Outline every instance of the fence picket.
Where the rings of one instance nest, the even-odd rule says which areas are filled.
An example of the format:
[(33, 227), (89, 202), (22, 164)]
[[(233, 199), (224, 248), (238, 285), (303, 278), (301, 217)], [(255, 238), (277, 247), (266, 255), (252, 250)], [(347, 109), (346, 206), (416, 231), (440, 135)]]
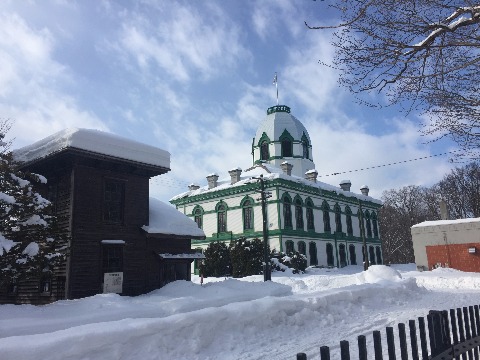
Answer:
[(321, 360), (330, 360), (330, 351), (328, 346), (323, 346), (321, 347), (320, 348), (320, 356)]
[(387, 344), (388, 350), (389, 360), (396, 360), (395, 347), (394, 336), (393, 327), (387, 327), (386, 330), (387, 340)]
[(379, 331), (375, 331), (373, 332), (374, 348), (375, 360), (383, 360), (383, 354), (381, 340), (381, 332)]
[[(464, 324), (465, 328), (465, 336), (466, 340), (470, 340), (472, 338), (471, 335), (470, 326), (469, 322), (468, 309), (467, 307), (463, 307)], [(466, 353), (468, 353), (468, 357), (469, 359), (473, 359), (473, 352), (474, 351), (470, 350)]]
[[(475, 338), (477, 336), (477, 332), (475, 320), (474, 308), (473, 306), (469, 306), (468, 308), (469, 312), (470, 326), (471, 330), (471, 334), (472, 338)], [(478, 349), (476, 346), (472, 351), (473, 352), (473, 356), (475, 360), (479, 360), (479, 356)]]
[(341, 356), (341, 360), (350, 360), (349, 342), (344, 340), (343, 339), (340, 343)]
[(398, 325), (399, 335), (400, 347), (400, 351), (401, 359), (404, 360), (408, 360), (408, 352), (406, 339), (406, 335), (405, 324), (403, 323), (399, 323)]
[(450, 309), (450, 322), (453, 339), (453, 344), (458, 344), (459, 340), (458, 339), (458, 335), (457, 320), (454, 309)]
[(358, 335), (358, 344), (359, 356), (359, 360), (368, 360), (367, 353), (366, 337), (364, 335), (360, 335), (359, 337)]
[(410, 336), (411, 348), (412, 360), (419, 360), (419, 356), (417, 339), (416, 330), (416, 325), (415, 320), (409, 320), (409, 326)]
[(428, 354), (427, 343), (425, 326), (425, 322), (424, 317), (420, 317), (418, 318), (419, 326), (420, 338), (421, 344), (422, 356), (422, 360), (428, 360)]

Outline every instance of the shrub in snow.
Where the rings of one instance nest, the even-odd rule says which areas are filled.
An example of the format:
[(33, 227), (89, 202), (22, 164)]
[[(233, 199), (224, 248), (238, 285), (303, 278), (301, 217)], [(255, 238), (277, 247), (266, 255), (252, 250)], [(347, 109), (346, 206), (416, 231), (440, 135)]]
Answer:
[(274, 249), (271, 254), (271, 258), (272, 268), (273, 271), (284, 271), (288, 268), (292, 269), (292, 273), (304, 273), (307, 266), (307, 260), (306, 256), (296, 251), (286, 254), (282, 252), (278, 252)]
[(246, 276), (263, 274), (264, 251), (263, 242), (259, 239), (252, 239), (252, 240), (242, 237), (237, 240), (231, 241), (229, 246), (230, 252), (230, 256), (232, 267), (232, 276), (237, 278)]
[[(18, 165), (14, 162), (11, 152), (5, 150), (6, 143), (2, 141), (4, 137), (0, 132), (0, 280), (0, 285), (9, 282), (15, 282), (34, 273), (47, 275), (53, 271), (55, 267), (64, 261), (65, 255), (65, 246), (67, 238), (57, 225), (57, 218), (52, 215), (52, 204), (33, 189), (35, 184), (45, 183), (45, 178), (35, 174), (24, 173), (17, 170)], [(0, 131), (5, 125), (0, 123)]]
[(204, 253), (205, 259), (200, 267), (200, 272), (203, 276), (207, 277), (211, 276), (215, 277), (219, 277), (224, 276), (230, 274), (231, 267), (229, 250), (227, 246), (224, 242), (215, 241), (210, 243)]

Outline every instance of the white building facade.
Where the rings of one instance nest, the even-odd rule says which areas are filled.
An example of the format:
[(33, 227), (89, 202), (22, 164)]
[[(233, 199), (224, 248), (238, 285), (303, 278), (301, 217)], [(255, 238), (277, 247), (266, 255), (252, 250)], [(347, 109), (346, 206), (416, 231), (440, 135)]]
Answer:
[(170, 201), (180, 211), (193, 218), (206, 234), (206, 240), (192, 240), (192, 248), (205, 249), (211, 241), (230, 241), (242, 237), (263, 239), (263, 222), (260, 195), (260, 176), (264, 178), (265, 189), (269, 194), (266, 207), (269, 247), (283, 252), (298, 251), (307, 256), (308, 265), (331, 266), (342, 267), (347, 265), (363, 264), (363, 240), (361, 234), (361, 219), (370, 264), (381, 264), (383, 260), (377, 218), (381, 202), (368, 195), (368, 186), (362, 186), (360, 195), (350, 191), (351, 184), (349, 180), (342, 181), (340, 188), (317, 181), (317, 173), (312, 157), (312, 148), (310, 136), (301, 122), (290, 114), (290, 107), (281, 105), (269, 108), (266, 117), (260, 125), (252, 142), (253, 166), (245, 171), (237, 168), (230, 170), (228, 179), (220, 180), (217, 174), (207, 176), (208, 186), (189, 185), (189, 191), (174, 197)]

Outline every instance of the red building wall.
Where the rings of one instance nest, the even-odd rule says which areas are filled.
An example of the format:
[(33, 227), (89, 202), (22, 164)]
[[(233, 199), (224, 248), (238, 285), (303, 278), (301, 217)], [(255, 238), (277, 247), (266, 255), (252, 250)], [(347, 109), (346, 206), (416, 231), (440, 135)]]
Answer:
[[(480, 243), (466, 243), (464, 244), (436, 245), (437, 246), (426, 246), (427, 257), (428, 261), (428, 266), (430, 270), (438, 267), (438, 263), (442, 267), (448, 267), (459, 270), (469, 272), (480, 272)], [(469, 248), (474, 248), (476, 249), (475, 253), (469, 253)]]

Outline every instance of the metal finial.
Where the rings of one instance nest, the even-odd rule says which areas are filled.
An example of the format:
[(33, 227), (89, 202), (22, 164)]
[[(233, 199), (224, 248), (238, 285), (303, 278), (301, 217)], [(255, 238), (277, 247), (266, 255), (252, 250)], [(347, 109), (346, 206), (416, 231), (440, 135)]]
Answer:
[(277, 76), (277, 72), (275, 72), (275, 74), (274, 78), (273, 83), (276, 87), (276, 93), (277, 105), (279, 105), (278, 94), (278, 85)]

